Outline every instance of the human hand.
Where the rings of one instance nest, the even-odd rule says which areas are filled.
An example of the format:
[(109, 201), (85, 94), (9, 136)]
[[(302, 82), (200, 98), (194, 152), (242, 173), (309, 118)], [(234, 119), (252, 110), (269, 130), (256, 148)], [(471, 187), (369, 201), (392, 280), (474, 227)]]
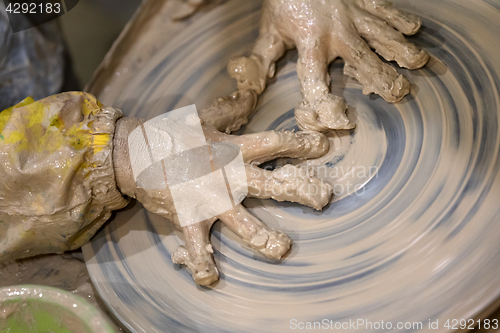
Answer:
[[(233, 204), (233, 208), (201, 222), (182, 226), (169, 186), (164, 189), (147, 189), (138, 185), (133, 173), (131, 162), (137, 154), (129, 148), (129, 139), (133, 131), (140, 126), (144, 129), (143, 121), (131, 118), (123, 118), (118, 121), (114, 144), (114, 155), (115, 173), (118, 187), (123, 194), (136, 198), (151, 212), (164, 216), (182, 230), (186, 245), (179, 247), (172, 257), (174, 263), (186, 265), (196, 283), (202, 285), (209, 285), (218, 280), (219, 274), (212, 255), (213, 251), (210, 240), (210, 230), (214, 222), (219, 219), (247, 245), (251, 248), (270, 258), (280, 259), (290, 250), (291, 239), (281, 231), (270, 228), (257, 218), (248, 212), (239, 201)], [(310, 131), (303, 131), (296, 133), (288, 131), (272, 131), (239, 136), (227, 135), (210, 126), (202, 125), (203, 135), (212, 148), (212, 155), (216, 144), (229, 143), (238, 146), (243, 158), (246, 177), (247, 196), (264, 199), (270, 198), (280, 201), (290, 201), (300, 203), (320, 210), (331, 201), (332, 187), (315, 176), (311, 170), (290, 165), (272, 171), (259, 168), (256, 164), (281, 157), (287, 157), (307, 159), (321, 157), (329, 150), (329, 140), (321, 133)], [(176, 133), (177, 138), (167, 138), (166, 141), (182, 144), (196, 139), (194, 134), (195, 130), (184, 124)], [(210, 209), (210, 203), (218, 198), (215, 190), (204, 194), (208, 201), (208, 205), (201, 203), (188, 208), (192, 210)], [(195, 154), (187, 167), (196, 167), (196, 163), (201, 163)], [(153, 186), (162, 181), (153, 177)], [(161, 144), (162, 149), (169, 149), (170, 144)]]
[[(298, 126), (302, 129), (325, 131), (336, 129), (350, 129), (355, 126), (346, 115), (347, 106), (343, 98), (332, 94), (329, 90), (330, 78), (328, 72), (328, 64), (340, 56), (345, 62), (344, 73), (358, 80), (363, 86), (363, 94), (375, 93), (392, 103), (397, 102), (410, 92), (410, 82), (391, 66), (381, 60), (371, 49), (389, 61), (396, 61), (399, 66), (411, 69), (416, 69), (424, 66), (429, 57), (428, 53), (406, 40), (403, 34), (414, 35), (421, 26), (421, 20), (413, 14), (404, 13), (386, 0), (266, 0), (264, 4), (259, 36), (250, 57), (242, 57), (232, 60), (227, 67), (230, 75), (237, 80), (240, 93), (237, 98), (227, 99), (232, 104), (238, 104), (247, 111), (239, 113), (242, 120), (238, 122), (244, 124), (253, 110), (250, 106), (256, 104), (256, 97), (264, 91), (268, 78), (275, 75), (275, 63), (284, 53), (286, 49), (297, 47), (299, 56), (297, 68), (303, 98), (295, 110), (295, 114)], [(212, 121), (218, 109), (224, 109), (224, 104), (220, 100), (201, 114), (202, 119), (223, 131), (233, 130)], [(255, 97), (247, 91), (255, 92)]]

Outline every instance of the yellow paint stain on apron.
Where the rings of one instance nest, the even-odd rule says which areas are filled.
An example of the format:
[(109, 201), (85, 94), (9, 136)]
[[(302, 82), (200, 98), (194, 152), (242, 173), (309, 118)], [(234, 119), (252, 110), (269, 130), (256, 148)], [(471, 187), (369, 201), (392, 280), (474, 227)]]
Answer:
[[(42, 125), (45, 120), (45, 112), (50, 108), (51, 102), (51, 98), (35, 102), (31, 96), (11, 108), (5, 110), (0, 113), (0, 134), (11, 117), (13, 109), (20, 107), (27, 107), (23, 119), (16, 119), (17, 124), (20, 131), (13, 131), (6, 137), (2, 135), (0, 140), (7, 144), (17, 144), (16, 151), (26, 151), (38, 153), (52, 153), (60, 149), (63, 145), (68, 144), (75, 150), (80, 150), (92, 147), (94, 153), (100, 152), (108, 143), (110, 139), (110, 134), (93, 134), (85, 120), (67, 129), (65, 127), (64, 121), (56, 115), (50, 118), (50, 122), (47, 128)], [(86, 120), (91, 116), (95, 116), (100, 110), (102, 105), (96, 98), (91, 95), (81, 92), (72, 92), (71, 95), (78, 95), (82, 96), (80, 110)], [(60, 100), (55, 99), (54, 102), (60, 102)]]

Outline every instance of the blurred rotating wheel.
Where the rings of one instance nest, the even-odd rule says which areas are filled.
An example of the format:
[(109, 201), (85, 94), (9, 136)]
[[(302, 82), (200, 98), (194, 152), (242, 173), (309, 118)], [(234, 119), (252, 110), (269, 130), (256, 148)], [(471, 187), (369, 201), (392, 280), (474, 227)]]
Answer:
[[(120, 212), (84, 249), (87, 266), (98, 291), (109, 307), (127, 328), (134, 332), (291, 332), (299, 323), (365, 321), (352, 332), (381, 331), (427, 331), (429, 321), (439, 320), (439, 328), (431, 332), (445, 332), (447, 319), (472, 319), (500, 295), (500, 204), (500, 136), (499, 132), (500, 48), (500, 6), (496, 1), (479, 0), (393, 1), (403, 9), (418, 15), (423, 19), (423, 29), (411, 41), (426, 49), (433, 57), (428, 65), (417, 71), (401, 70), (413, 84), (411, 94), (396, 104), (385, 103), (380, 97), (363, 95), (360, 84), (343, 76), (341, 60), (331, 66), (332, 90), (348, 99), (349, 115), (358, 125), (354, 132), (331, 133), (332, 151), (324, 158), (309, 162), (324, 179), (336, 186), (336, 200), (321, 213), (296, 204), (248, 199), (243, 204), (271, 227), (285, 231), (294, 241), (292, 252), (280, 263), (272, 262), (245, 248), (227, 229), (216, 223), (212, 237), (216, 261), (221, 273), (221, 281), (212, 289), (197, 287), (188, 272), (174, 265), (169, 257), (182, 242), (171, 224), (135, 204)], [(201, 109), (216, 97), (230, 94), (236, 86), (225, 70), (229, 57), (249, 53), (258, 33), (261, 1), (231, 0), (212, 10), (192, 18), (186, 28), (175, 34), (133, 78), (103, 93), (105, 102), (121, 109), (129, 116), (148, 118), (194, 103)], [(279, 63), (277, 74), (260, 100), (257, 112), (241, 134), (271, 129), (296, 129), (293, 110), (301, 98), (295, 67), (296, 52), (289, 52)], [(399, 322), (412, 324), (411, 328), (397, 328)]]

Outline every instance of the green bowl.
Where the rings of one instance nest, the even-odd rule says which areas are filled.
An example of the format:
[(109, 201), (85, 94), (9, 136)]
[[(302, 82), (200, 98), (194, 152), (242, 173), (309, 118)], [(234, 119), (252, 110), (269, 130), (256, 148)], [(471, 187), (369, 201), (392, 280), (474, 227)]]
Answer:
[(35, 285), (19, 285), (0, 288), (0, 333), (43, 333), (47, 332), (60, 333), (115, 333), (108, 321), (101, 312), (82, 298), (60, 289)]

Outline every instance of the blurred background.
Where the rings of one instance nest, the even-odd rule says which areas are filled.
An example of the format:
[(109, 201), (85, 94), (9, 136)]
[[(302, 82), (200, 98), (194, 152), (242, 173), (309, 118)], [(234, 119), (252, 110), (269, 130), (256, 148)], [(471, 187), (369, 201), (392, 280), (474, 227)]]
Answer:
[(64, 15), (58, 18), (62, 27), (64, 37), (70, 56), (74, 73), (76, 78), (79, 89), (82, 90), (86, 84), (91, 78), (93, 73), (103, 59), (109, 49), (124, 27), (141, 3), (141, 0), (80, 0), (76, 7)]

